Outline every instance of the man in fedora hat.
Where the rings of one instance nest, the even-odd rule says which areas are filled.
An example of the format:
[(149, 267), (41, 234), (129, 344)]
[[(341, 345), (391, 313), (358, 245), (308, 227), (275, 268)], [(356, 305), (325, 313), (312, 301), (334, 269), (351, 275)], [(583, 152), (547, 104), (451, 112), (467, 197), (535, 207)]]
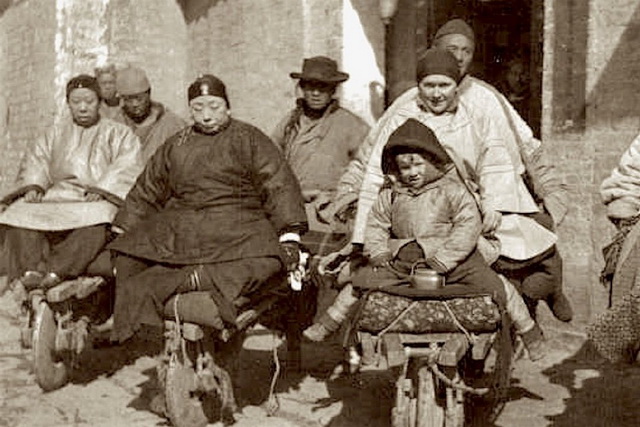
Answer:
[[(318, 221), (318, 210), (330, 202), (339, 179), (354, 156), (370, 128), (362, 119), (346, 109), (342, 108), (335, 96), (338, 85), (349, 78), (348, 74), (338, 70), (337, 62), (323, 55), (304, 59), (301, 72), (290, 72), (291, 78), (298, 80), (298, 86), (302, 93), (302, 97), (296, 100), (296, 107), (287, 114), (274, 131), (272, 138), (281, 149), (299, 181), (305, 198), (310, 230), (305, 237), (310, 250), (314, 253), (323, 252), (321, 241), (329, 244), (327, 237), (333, 231), (328, 224)], [(333, 238), (339, 239), (345, 236), (340, 235)]]

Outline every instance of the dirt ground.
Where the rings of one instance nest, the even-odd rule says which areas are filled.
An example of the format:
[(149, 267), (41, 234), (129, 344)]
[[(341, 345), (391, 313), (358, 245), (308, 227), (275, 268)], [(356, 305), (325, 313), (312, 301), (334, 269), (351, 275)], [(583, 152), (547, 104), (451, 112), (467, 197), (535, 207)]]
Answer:
[[(150, 411), (150, 402), (156, 391), (154, 354), (159, 351), (159, 346), (150, 341), (138, 340), (128, 345), (91, 350), (85, 354), (70, 383), (58, 390), (44, 394), (34, 381), (29, 351), (21, 349), (19, 342), (18, 310), (12, 292), (8, 290), (0, 299), (0, 426), (14, 427), (67, 426), (169, 426), (168, 421)], [(542, 322), (549, 340), (549, 355), (536, 365), (525, 358), (516, 361), (506, 405), (495, 423), (476, 416), (473, 426), (512, 426), (533, 427), (544, 426), (619, 427), (636, 426), (640, 417), (640, 366), (612, 366), (604, 362), (588, 347), (579, 331), (547, 319)], [(341, 357), (341, 350), (337, 340), (328, 343), (303, 345), (303, 373), (280, 375), (276, 387), (280, 408), (276, 416), (268, 417), (262, 407), (268, 393), (273, 364), (272, 348), (283, 343), (265, 329), (257, 328), (250, 331), (240, 358), (241, 372), (236, 380), (238, 401), (243, 410), (235, 426), (296, 427), (329, 426), (333, 427), (388, 426), (393, 395), (393, 378), (389, 372), (373, 371), (335, 378), (331, 374)]]

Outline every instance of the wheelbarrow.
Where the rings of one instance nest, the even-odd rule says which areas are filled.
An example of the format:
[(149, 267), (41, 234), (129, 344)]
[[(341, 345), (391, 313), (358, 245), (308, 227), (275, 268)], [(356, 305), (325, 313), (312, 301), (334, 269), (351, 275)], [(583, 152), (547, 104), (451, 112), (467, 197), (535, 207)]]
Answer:
[[(396, 384), (395, 400), (391, 415), (391, 426), (396, 427), (461, 427), (465, 425), (465, 412), (473, 406), (468, 404), (468, 396), (477, 396), (493, 402), (493, 415), (483, 415), (489, 417), (494, 416), (509, 382), (511, 353), (510, 340), (509, 331), (501, 331), (501, 316), (497, 307), (489, 296), (481, 296), (429, 299), (408, 297), (390, 294), (380, 291), (371, 291), (365, 294), (353, 325), (352, 334), (362, 351), (361, 369), (396, 369), (399, 373)], [(492, 354), (496, 356), (492, 368), (487, 362)]]
[[(226, 423), (232, 423), (237, 408), (232, 379), (238, 367), (239, 355), (247, 329), (258, 322), (270, 328), (284, 332), (287, 348), (286, 364), (289, 369), (298, 370), (301, 362), (300, 346), (302, 329), (315, 312), (315, 294), (309, 289), (312, 285), (305, 283), (302, 291), (292, 290), (286, 280), (282, 280), (274, 286), (256, 295), (237, 299), (234, 303), (239, 313), (234, 325), (221, 329), (205, 316), (194, 316), (194, 312), (204, 313), (217, 311), (215, 304), (207, 292), (198, 291), (180, 294), (169, 299), (165, 306), (165, 348), (157, 369), (159, 382), (164, 395), (165, 414), (174, 427), (201, 427), (219, 418)], [(267, 410), (274, 414), (279, 407), (274, 392), (275, 381), (280, 371), (280, 365), (274, 348), (275, 371), (271, 384)]]

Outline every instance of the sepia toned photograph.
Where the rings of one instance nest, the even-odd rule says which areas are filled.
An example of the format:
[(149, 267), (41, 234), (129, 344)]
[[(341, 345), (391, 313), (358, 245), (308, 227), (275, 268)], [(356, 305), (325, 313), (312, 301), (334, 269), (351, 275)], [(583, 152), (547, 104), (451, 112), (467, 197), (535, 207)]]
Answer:
[(640, 423), (640, 78), (640, 2), (633, 0), (0, 0), (0, 427), (634, 427)]

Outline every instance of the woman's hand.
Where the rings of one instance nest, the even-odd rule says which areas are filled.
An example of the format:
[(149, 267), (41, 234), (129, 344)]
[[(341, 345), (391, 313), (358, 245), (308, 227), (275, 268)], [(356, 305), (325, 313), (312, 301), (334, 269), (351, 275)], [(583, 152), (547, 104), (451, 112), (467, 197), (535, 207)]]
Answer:
[(88, 190), (87, 191), (85, 195), (85, 201), (88, 202), (96, 202), (104, 200), (104, 197), (101, 195), (97, 193), (92, 192)]
[(482, 233), (490, 233), (496, 230), (500, 226), (502, 218), (502, 214), (500, 212), (493, 210), (489, 210), (483, 214), (483, 224)]
[(25, 202), (30, 203), (39, 203), (41, 202), (43, 197), (43, 193), (37, 190), (30, 190), (23, 197)]

